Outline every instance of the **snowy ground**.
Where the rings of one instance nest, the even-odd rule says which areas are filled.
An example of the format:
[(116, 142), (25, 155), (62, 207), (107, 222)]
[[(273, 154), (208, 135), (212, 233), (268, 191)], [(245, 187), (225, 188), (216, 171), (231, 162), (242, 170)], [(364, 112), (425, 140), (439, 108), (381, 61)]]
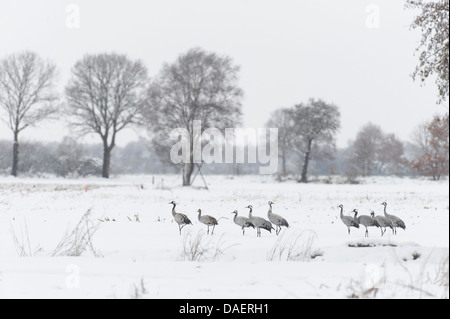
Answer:
[[(210, 190), (179, 187), (179, 176), (155, 176), (153, 185), (151, 176), (122, 176), (105, 180), (96, 178), (71, 180), (54, 178), (36, 179), (1, 177), (0, 182), (0, 298), (290, 298), (345, 298), (349, 297), (384, 298), (448, 298), (449, 250), (449, 198), (448, 181), (437, 182), (394, 178), (367, 179), (365, 184), (355, 185), (278, 183), (267, 177), (231, 177), (207, 176)], [(369, 238), (364, 238), (364, 228), (352, 229), (350, 236), (340, 219), (338, 205), (343, 203), (346, 215), (354, 208), (359, 208), (360, 214), (367, 214), (372, 210), (382, 215), (382, 201), (388, 202), (388, 211), (402, 218), (407, 224), (406, 231), (399, 229), (396, 236), (389, 229), (382, 238), (379, 229), (369, 229)], [(254, 215), (267, 218), (268, 200), (275, 201), (274, 212), (284, 216), (292, 226), (278, 235), (262, 231), (262, 238), (257, 238), (255, 229), (246, 229), (245, 237), (233, 222), (231, 212), (237, 209), (241, 215), (248, 215), (247, 205), (254, 205)], [(177, 210), (188, 215), (194, 223), (184, 228), (180, 237), (168, 203), (173, 200), (179, 203)], [(85, 248), (79, 237), (65, 240), (66, 247), (56, 250), (63, 237), (73, 231), (87, 211), (91, 212), (77, 230), (90, 230), (90, 237)], [(195, 212), (199, 209), (220, 219), (213, 236), (206, 236), (206, 227), (198, 222)]]

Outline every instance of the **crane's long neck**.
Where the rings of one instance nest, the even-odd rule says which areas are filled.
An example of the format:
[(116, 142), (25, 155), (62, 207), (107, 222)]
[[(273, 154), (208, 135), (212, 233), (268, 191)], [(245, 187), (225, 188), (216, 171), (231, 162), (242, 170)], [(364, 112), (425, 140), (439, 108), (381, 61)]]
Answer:
[(268, 213), (270, 216), (272, 213), (272, 204), (269, 204), (269, 208), (270, 206)]
[(343, 215), (343, 206), (340, 206), (340, 216), (342, 219)]
[(384, 207), (384, 215), (387, 216), (389, 215), (387, 213), (386, 210), (387, 205), (383, 205)]
[(199, 210), (198, 213), (198, 218), (200, 221), (201, 215), (201, 210)]
[(172, 211), (172, 215), (175, 216), (176, 214), (175, 207), (176, 209), (176, 204), (175, 203), (171, 204), (173, 205)]
[(249, 214), (249, 218), (252, 218), (252, 208), (248, 208), (250, 209)]

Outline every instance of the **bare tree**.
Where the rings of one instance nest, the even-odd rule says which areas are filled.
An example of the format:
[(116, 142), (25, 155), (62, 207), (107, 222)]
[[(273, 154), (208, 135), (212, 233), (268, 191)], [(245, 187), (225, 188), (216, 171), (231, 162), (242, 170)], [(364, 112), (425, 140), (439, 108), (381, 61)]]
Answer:
[(416, 51), (419, 52), (419, 63), (412, 75), (414, 79), (419, 78), (423, 83), (430, 75), (436, 75), (436, 83), (439, 92), (438, 97), (438, 103), (441, 103), (448, 98), (449, 90), (449, 0), (428, 1), (418, 0), (407, 0), (406, 7), (412, 9), (421, 9), (420, 15), (416, 16), (411, 26), (412, 29), (420, 29), (422, 36), (420, 44)]
[(382, 141), (384, 136), (379, 126), (375, 125), (371, 123), (368, 123), (360, 129), (352, 146), (352, 152), (350, 160), (353, 165), (358, 169), (360, 175), (365, 176), (369, 176), (374, 173), (375, 168), (378, 158), (378, 152), (380, 148), (381, 141)]
[(321, 149), (321, 144), (326, 145), (334, 145), (335, 140), (334, 136), (340, 127), (340, 113), (337, 106), (333, 104), (329, 104), (321, 100), (310, 99), (306, 104), (301, 103), (294, 107), (293, 116), (295, 123), (295, 131), (297, 138), (293, 145), (303, 154), (303, 160), (300, 183), (308, 183), (307, 175), (309, 162), (315, 152)]
[(19, 133), (28, 127), (36, 124), (56, 111), (55, 103), (57, 96), (54, 90), (54, 85), (57, 75), (57, 70), (55, 65), (49, 61), (44, 60), (35, 53), (30, 51), (25, 51), (20, 53), (11, 54), (0, 61), (0, 107), (7, 113), (6, 122), (13, 134), (13, 157), (11, 175), (17, 176), (18, 172), (19, 154)]
[(381, 141), (379, 148), (378, 156), (377, 157), (382, 167), (380, 169), (389, 174), (401, 175), (402, 167), (408, 166), (408, 162), (404, 155), (404, 146), (402, 142), (393, 134), (386, 134)]
[(70, 124), (82, 134), (96, 133), (101, 137), (103, 144), (103, 162), (102, 175), (105, 179), (109, 177), (111, 153), (115, 145), (117, 134), (131, 124), (136, 123), (142, 106), (144, 102), (144, 92), (148, 84), (147, 69), (140, 60), (132, 61), (124, 55), (112, 54), (87, 55), (77, 62), (72, 70), (72, 77), (66, 87), (67, 111), (72, 116)]
[(295, 130), (295, 122), (292, 115), (294, 110), (286, 108), (282, 108), (273, 112), (268, 122), (267, 121), (266, 127), (271, 128), (278, 128), (278, 144), (279, 148), (282, 167), (282, 175), (285, 176), (288, 174), (287, 167), (288, 158), (290, 154), (296, 137)]
[(436, 116), (426, 127), (426, 131), (423, 130), (424, 126), (420, 126), (417, 130), (416, 137), (416, 143), (418, 143), (419, 151), (412, 163), (413, 168), (423, 175), (431, 176), (435, 180), (439, 180), (444, 175), (449, 175), (449, 118), (448, 114), (442, 117)]
[(237, 86), (239, 67), (233, 64), (231, 58), (226, 56), (220, 56), (214, 53), (205, 51), (199, 48), (194, 48), (181, 55), (171, 64), (165, 64), (157, 77), (153, 82), (148, 92), (148, 102), (143, 114), (149, 125), (149, 129), (154, 135), (153, 140), (167, 150), (168, 155), (170, 145), (169, 134), (174, 129), (181, 128), (189, 132), (190, 161), (180, 164), (183, 178), (183, 186), (191, 186), (191, 178), (194, 168), (193, 150), (194, 142), (198, 142), (199, 136), (194, 136), (194, 121), (201, 121), (202, 131), (209, 128), (216, 128), (220, 130), (234, 127), (239, 121), (241, 113), (241, 98), (244, 92)]
[(421, 155), (422, 153), (426, 152), (429, 142), (430, 137), (428, 133), (428, 122), (424, 121), (418, 125), (417, 126), (413, 131), (411, 135), (412, 144), (413, 148), (413, 155), (417, 157)]

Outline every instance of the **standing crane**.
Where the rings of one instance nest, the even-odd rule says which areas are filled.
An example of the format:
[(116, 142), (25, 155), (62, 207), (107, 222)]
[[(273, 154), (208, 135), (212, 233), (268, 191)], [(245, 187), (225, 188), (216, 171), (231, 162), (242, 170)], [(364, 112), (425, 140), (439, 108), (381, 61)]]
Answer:
[(260, 217), (256, 217), (252, 216), (253, 207), (250, 205), (245, 208), (248, 208), (250, 210), (249, 213), (249, 218), (253, 225), (256, 227), (257, 231), (257, 237), (261, 237), (261, 229), (264, 229), (270, 232), (271, 234), (271, 230), (274, 229), (270, 221), (263, 219), (265, 218)]
[[(391, 228), (391, 229), (394, 233), (394, 226), (391, 220), (390, 220), (384, 216), (379, 215), (375, 216), (374, 213), (375, 215), (374, 211), (371, 211), (371, 216), (372, 216), (376, 219), (380, 226), (381, 232), (381, 236), (383, 236), (386, 231), (387, 227)], [(384, 231), (383, 229), (384, 227)]]
[(366, 230), (365, 231), (365, 237), (368, 237), (368, 227), (380, 227), (380, 226), (377, 220), (371, 216), (366, 215), (362, 215), (358, 217), (358, 210), (356, 209), (353, 210), (354, 214), (354, 218), (357, 223), (364, 226)]
[(281, 226), (284, 226), (288, 228), (290, 227), (286, 219), (279, 215), (272, 212), (272, 205), (276, 204), (271, 201), (269, 201), (269, 205), (268, 218), (270, 222), (276, 225), (276, 235), (278, 235), (281, 230)]
[(214, 231), (216, 225), (218, 225), (218, 223), (217, 219), (209, 215), (202, 215), (201, 216), (202, 212), (200, 208), (198, 211), (198, 220), (202, 223), (206, 225), (207, 225), (207, 234), (209, 234), (209, 227), (212, 226), (213, 228), (211, 234), (212, 235)]
[(169, 204), (173, 205), (172, 212), (172, 214), (179, 227), (179, 231), (181, 236), (181, 231), (183, 227), (192, 223), (188, 217), (185, 214), (177, 213), (175, 210), (177, 203), (176, 203), (173, 201), (172, 200)]
[(249, 218), (242, 216), (238, 216), (238, 212), (236, 209), (235, 211), (231, 213), (235, 215), (233, 219), (234, 223), (241, 227), (244, 236), (245, 232), (245, 228), (247, 227), (250, 227), (255, 228), (254, 224), (251, 222)]
[(394, 215), (388, 214), (386, 211), (387, 204), (386, 202), (382, 202), (384, 203), (380, 204), (384, 206), (384, 213), (385, 217), (389, 219), (392, 222), (394, 231), (395, 235), (396, 233), (396, 227), (399, 227), (403, 229), (404, 230), (406, 230), (406, 226), (403, 220), (402, 220), (398, 217)]
[(348, 234), (350, 234), (350, 227), (352, 227), (359, 228), (359, 224), (355, 221), (353, 217), (343, 215), (343, 205), (341, 204), (337, 207), (340, 208), (340, 217), (343, 223), (347, 226), (348, 230)]

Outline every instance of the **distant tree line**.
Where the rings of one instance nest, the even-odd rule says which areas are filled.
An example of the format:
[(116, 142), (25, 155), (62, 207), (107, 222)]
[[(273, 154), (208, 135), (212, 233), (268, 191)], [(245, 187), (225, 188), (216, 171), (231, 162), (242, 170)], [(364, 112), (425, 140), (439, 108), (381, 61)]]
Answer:
[[(374, 176), (426, 176), (436, 180), (449, 175), (449, 116), (437, 116), (417, 126), (412, 135), (412, 141), (405, 142), (398, 139), (394, 134), (383, 132), (380, 127), (372, 123), (365, 124), (346, 148), (336, 148), (334, 144), (324, 140), (310, 148), (308, 176), (312, 177), (338, 175), (344, 177), (347, 182), (355, 182), (359, 177)], [(22, 141), (21, 148), (22, 159), (19, 163), (18, 170), (25, 176), (38, 176), (53, 175), (65, 177), (101, 176), (103, 168), (102, 157), (102, 144), (84, 144), (70, 137), (66, 137), (60, 142), (43, 143)], [(166, 160), (156, 145), (147, 139), (142, 138), (115, 149), (111, 156), (111, 174), (175, 174), (179, 172), (179, 167)], [(286, 126), (280, 126), (279, 139), (279, 168), (277, 178), (282, 181), (291, 179), (300, 181), (302, 177), (306, 152), (308, 143), (304, 144), (300, 141), (298, 146), (285, 147), (290, 140), (300, 138), (295, 134), (290, 138), (291, 130), (285, 130)], [(203, 174), (252, 175), (259, 173), (259, 165), (246, 163), (242, 164), (213, 164), (202, 166)], [(0, 175), (8, 175), (11, 169), (11, 160), (10, 156), (11, 142), (7, 140), (0, 140)], [(284, 108), (275, 112), (268, 123), (279, 120), (288, 110)], [(304, 151), (301, 145), (306, 145)]]
[[(281, 108), (275, 111), (266, 126), (279, 127), (279, 149), (280, 159), (279, 178), (294, 178), (300, 173), (300, 182), (305, 182), (305, 167), (311, 166), (310, 171), (312, 175), (341, 175), (352, 181), (359, 177), (387, 175), (404, 176), (430, 176), (434, 181), (449, 175), (449, 115), (436, 116), (431, 120), (421, 124), (412, 132), (412, 141), (405, 142), (400, 140), (392, 133), (383, 132), (380, 127), (372, 123), (368, 123), (360, 128), (356, 136), (346, 148), (336, 149), (333, 137), (338, 125), (338, 112), (333, 113), (336, 123), (328, 127), (329, 135), (314, 144), (305, 143), (304, 135), (298, 131), (305, 121), (314, 122), (314, 116), (303, 116), (301, 121), (296, 115), (299, 105), (291, 108)], [(319, 122), (325, 117), (321, 116), (315, 119)], [(319, 105), (327, 105), (322, 100)]]
[[(22, 175), (29, 176), (35, 176), (54, 175), (62, 177), (68, 177), (101, 176), (103, 167), (102, 158), (103, 154), (102, 149), (102, 144), (89, 144), (81, 143), (70, 137), (65, 137), (60, 143), (52, 142), (48, 143), (36, 142), (29, 142), (25, 141), (21, 143), (21, 153), (22, 157), (18, 168)], [(112, 174), (157, 174), (174, 173), (177, 171), (173, 167), (166, 165), (160, 161), (156, 154), (150, 150), (148, 141), (142, 139), (129, 143), (123, 147), (117, 147), (117, 151), (112, 154), (112, 161), (111, 170)], [(6, 140), (0, 140), (0, 174), (5, 175), (9, 173), (11, 168), (10, 149), (10, 141)]]
[[(70, 137), (64, 137), (61, 142), (50, 142), (22, 141), (21, 146), (22, 159), (19, 163), (18, 169), (23, 176), (40, 176), (53, 175), (61, 177), (74, 178), (89, 176), (101, 176), (103, 167), (102, 158), (102, 144), (88, 144), (82, 143)], [(151, 141), (142, 138), (136, 141), (130, 142), (124, 146), (117, 146), (111, 157), (111, 174), (175, 174), (179, 172), (179, 167), (163, 159)], [(202, 171), (205, 174), (250, 175), (258, 174), (260, 168), (255, 164), (247, 164), (212, 164), (203, 166)], [(9, 175), (11, 168), (11, 160), (10, 156), (11, 142), (7, 140), (0, 140), (0, 175)]]

